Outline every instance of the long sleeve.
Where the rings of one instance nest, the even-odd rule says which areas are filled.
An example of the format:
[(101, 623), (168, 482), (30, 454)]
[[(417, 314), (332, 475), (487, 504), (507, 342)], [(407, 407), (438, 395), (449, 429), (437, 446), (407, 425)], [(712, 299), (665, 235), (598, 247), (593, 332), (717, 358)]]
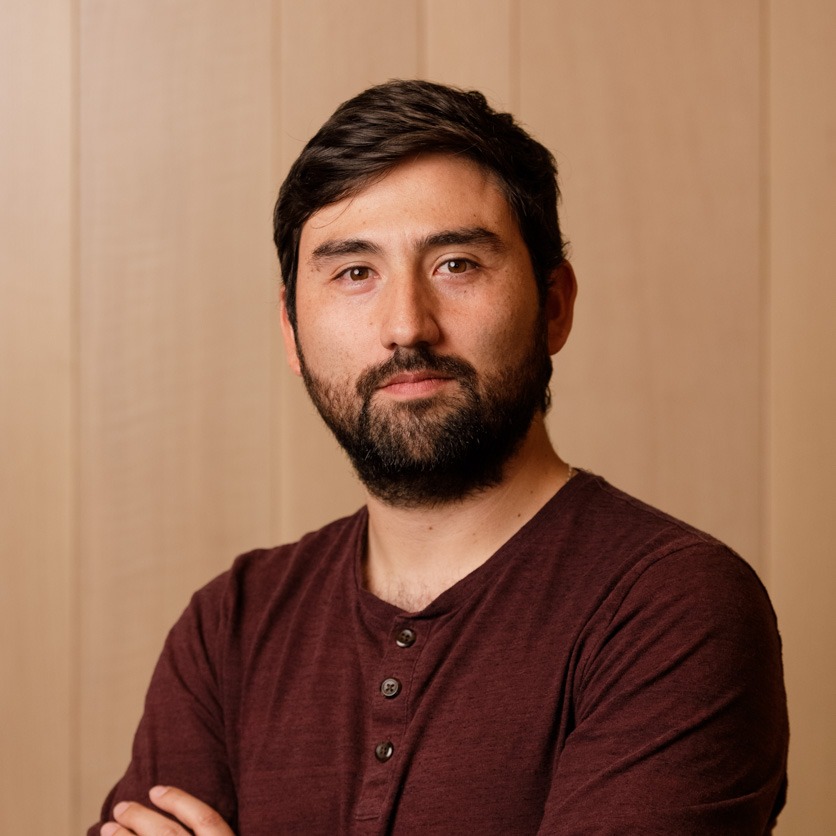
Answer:
[(143, 715), (135, 736), (130, 764), (125, 774), (107, 796), (102, 809), (100, 822), (88, 829), (89, 836), (97, 836), (101, 824), (111, 819), (113, 806), (124, 799), (147, 803), (149, 789), (157, 784), (174, 785), (204, 800), (233, 825), (236, 817), (236, 801), (230, 772), (219, 678), (222, 674), (218, 667), (221, 652), (219, 636), (221, 578), (196, 595), (168, 636), (148, 689)]
[(770, 831), (775, 811), (783, 804), (788, 733), (779, 636), (767, 595), (748, 566), (720, 546), (689, 548), (638, 567), (613, 593), (589, 631), (575, 685), (575, 725), (556, 761), (541, 834), (761, 834)]

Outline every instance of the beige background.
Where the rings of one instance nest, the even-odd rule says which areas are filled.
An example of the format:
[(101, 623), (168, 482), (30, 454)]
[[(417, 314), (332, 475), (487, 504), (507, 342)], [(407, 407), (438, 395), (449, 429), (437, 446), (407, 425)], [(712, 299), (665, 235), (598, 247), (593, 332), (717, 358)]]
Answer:
[(556, 364), (552, 434), (566, 458), (728, 540), (754, 564), (771, 590), (783, 632), (792, 726), (790, 801), (780, 834), (836, 833), (836, 760), (834, 623), (834, 434), (836, 206), (836, 5), (826, 0), (319, 0), (175, 0), (4, 0), (0, 13), (0, 670), (0, 833), (79, 834), (125, 765), (145, 686), (165, 632), (195, 589), (245, 549), (290, 539), (361, 502), (351, 474), (283, 364), (276, 329), (277, 269), (271, 246), (270, 211), (282, 173), (335, 104), (366, 86), (393, 76), (419, 76), (482, 88), (496, 105), (512, 110), (557, 154), (565, 200), (563, 214), (581, 287), (575, 332)]

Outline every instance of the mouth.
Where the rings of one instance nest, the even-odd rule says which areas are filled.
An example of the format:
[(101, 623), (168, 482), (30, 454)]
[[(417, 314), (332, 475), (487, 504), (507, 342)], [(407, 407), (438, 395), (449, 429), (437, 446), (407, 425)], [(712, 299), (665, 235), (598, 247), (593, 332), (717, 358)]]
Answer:
[(356, 386), (357, 392), (363, 402), (369, 403), (375, 395), (386, 400), (406, 402), (424, 400), (429, 401), (436, 395), (452, 387), (474, 388), (477, 376), (474, 367), (462, 359), (454, 356), (438, 355), (422, 345), (408, 350), (399, 346), (388, 360), (365, 371), (358, 379)]
[(428, 397), (438, 392), (453, 381), (453, 378), (437, 371), (430, 369), (398, 373), (384, 380), (382, 384), (378, 387), (378, 391), (394, 397), (406, 399), (413, 398)]

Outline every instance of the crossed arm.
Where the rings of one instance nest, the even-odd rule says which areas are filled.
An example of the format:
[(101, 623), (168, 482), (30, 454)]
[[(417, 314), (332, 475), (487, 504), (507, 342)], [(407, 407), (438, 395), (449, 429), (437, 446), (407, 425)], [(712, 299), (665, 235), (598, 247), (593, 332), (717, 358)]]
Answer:
[[(638, 578), (593, 638), (577, 692), (574, 722), (554, 769), (539, 832), (619, 833), (651, 830), (670, 833), (764, 833), (782, 802), (786, 737), (785, 706), (780, 674), (780, 647), (770, 608), (742, 566), (721, 555), (697, 560), (687, 552), (677, 560), (657, 561)], [(248, 828), (238, 810), (237, 784), (231, 780), (235, 753), (227, 753), (214, 668), (192, 649), (213, 645), (212, 641), (184, 641), (182, 625), (169, 644), (160, 671), (178, 686), (173, 697), (167, 690), (153, 687), (148, 712), (166, 719), (164, 724), (143, 721), (139, 751), (154, 751), (152, 759), (140, 757), (106, 803), (104, 817), (115, 820), (90, 829), (91, 836), (234, 836), (231, 827), (267, 833), (271, 825)], [(187, 788), (197, 798), (179, 789), (153, 787), (149, 802), (142, 800), (150, 785), (160, 781)], [(445, 783), (429, 790), (435, 801), (445, 801), (451, 788)], [(176, 766), (161, 771), (153, 765), (171, 758)], [(244, 796), (244, 808), (252, 821), (253, 802)], [(187, 618), (206, 628), (193, 607)], [(166, 730), (146, 742), (154, 728)], [(279, 801), (261, 799), (262, 807)], [(490, 772), (484, 781), (499, 780)], [(672, 585), (676, 596), (664, 591)]]

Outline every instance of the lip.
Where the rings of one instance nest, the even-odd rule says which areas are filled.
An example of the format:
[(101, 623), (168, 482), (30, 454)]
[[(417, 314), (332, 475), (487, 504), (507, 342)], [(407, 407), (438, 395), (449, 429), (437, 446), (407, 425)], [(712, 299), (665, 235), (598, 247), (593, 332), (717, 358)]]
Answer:
[(395, 375), (387, 379), (380, 388), (385, 388), (392, 385), (418, 383), (432, 379), (445, 380), (449, 379), (449, 377), (434, 371), (426, 370), (425, 371), (403, 372)]
[(425, 397), (436, 392), (452, 379), (438, 372), (426, 370), (424, 371), (404, 372), (394, 375), (386, 380), (378, 387), (378, 391), (382, 391), (391, 395), (407, 397)]

